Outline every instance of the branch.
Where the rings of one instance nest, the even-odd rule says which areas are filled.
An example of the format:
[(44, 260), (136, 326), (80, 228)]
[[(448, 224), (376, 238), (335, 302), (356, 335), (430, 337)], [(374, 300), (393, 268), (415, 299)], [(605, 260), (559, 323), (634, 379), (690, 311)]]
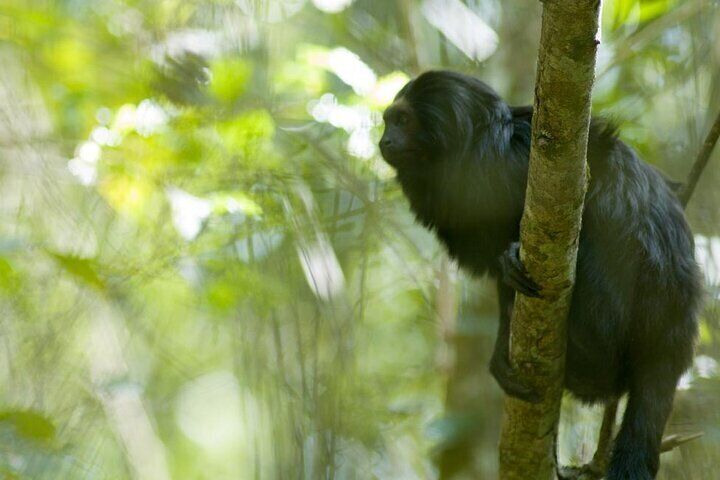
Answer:
[(687, 180), (678, 195), (682, 205), (686, 207), (695, 189), (700, 177), (708, 162), (711, 154), (720, 136), (720, 114), (719, 112), (697, 156)]
[(687, 434), (676, 434), (670, 435), (664, 438), (661, 445), (661, 449), (660, 449), (662, 453), (668, 452), (681, 445), (688, 442), (699, 438), (703, 436), (705, 432), (697, 432), (699, 433)]
[(555, 466), (553, 454), (562, 397), (566, 339), (566, 324), (574, 280), (579, 233), (587, 181), (586, 163), (591, 94), (597, 46), (599, 0), (577, 0), (572, 2), (544, 1), (538, 62), (527, 191), (520, 231), (521, 258), (532, 278), (542, 286), (542, 299), (516, 295), (511, 324), (511, 362), (528, 384), (542, 395), (541, 403), (531, 404), (509, 397), (505, 399), (500, 448), (500, 480), (546, 480), (554, 474)]

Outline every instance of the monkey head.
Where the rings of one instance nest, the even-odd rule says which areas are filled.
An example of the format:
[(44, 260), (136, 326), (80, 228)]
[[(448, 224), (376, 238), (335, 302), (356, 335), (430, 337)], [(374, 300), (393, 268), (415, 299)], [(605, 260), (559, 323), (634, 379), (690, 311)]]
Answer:
[(494, 135), (500, 135), (502, 128), (512, 122), (509, 108), (489, 86), (474, 78), (447, 71), (429, 71), (412, 80), (402, 88), (384, 114), (385, 129), (379, 145), (383, 158), (397, 170), (418, 169), (438, 162), (460, 160), (473, 156), (483, 144), (492, 145), (496, 144)]

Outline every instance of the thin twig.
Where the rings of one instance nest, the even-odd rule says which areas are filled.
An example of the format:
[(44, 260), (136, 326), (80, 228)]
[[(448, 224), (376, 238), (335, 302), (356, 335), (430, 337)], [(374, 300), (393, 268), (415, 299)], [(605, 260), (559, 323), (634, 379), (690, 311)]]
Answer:
[(701, 437), (704, 435), (704, 432), (697, 432), (699, 433), (685, 434), (676, 434), (670, 435), (664, 438), (661, 445), (661, 452), (668, 452), (679, 446), (683, 444)]
[(681, 189), (678, 195), (682, 205), (686, 207), (695, 189), (701, 175), (708, 163), (712, 152), (720, 136), (720, 114), (719, 112), (697, 156), (687, 180)]

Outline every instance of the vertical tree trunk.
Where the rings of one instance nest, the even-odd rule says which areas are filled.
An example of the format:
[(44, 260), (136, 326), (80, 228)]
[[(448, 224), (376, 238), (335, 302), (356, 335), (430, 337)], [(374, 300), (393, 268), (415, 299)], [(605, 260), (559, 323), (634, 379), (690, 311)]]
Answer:
[(521, 224), (521, 257), (531, 277), (542, 286), (543, 299), (516, 296), (511, 332), (511, 361), (543, 396), (542, 402), (534, 405), (511, 398), (505, 400), (500, 449), (500, 479), (505, 480), (548, 480), (554, 476), (554, 448), (562, 394), (566, 339), (566, 322), (575, 274), (576, 257), (587, 177), (586, 159), (591, 97), (597, 42), (599, 0), (544, 1), (536, 84), (529, 173), (525, 208)]

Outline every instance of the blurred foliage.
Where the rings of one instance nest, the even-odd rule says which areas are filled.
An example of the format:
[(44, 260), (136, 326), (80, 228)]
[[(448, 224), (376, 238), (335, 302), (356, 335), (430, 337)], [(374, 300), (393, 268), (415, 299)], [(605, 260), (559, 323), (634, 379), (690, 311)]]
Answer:
[[(495, 478), (501, 395), (485, 368), (494, 340), (495, 295), (485, 282), (454, 275), (432, 237), (415, 224), (389, 169), (376, 152), (382, 109), (410, 76), (425, 68), (442, 67), (477, 74), (515, 104), (531, 102), (540, 22), (538, 1), (464, 0), (468, 19), (497, 35), (497, 49), (472, 36), (447, 36), (427, 21), (428, 1), (311, 0), (4, 0), (0, 6), (0, 217), (0, 473), (4, 478), (71, 479), (430, 478), (458, 474), (457, 464), (481, 478)], [(605, 2), (594, 109), (619, 121), (623, 137), (649, 161), (678, 179), (684, 178), (710, 119), (720, 108), (720, 6), (711, 0), (614, 0)], [(717, 305), (720, 277), (720, 161), (715, 154), (689, 210), (709, 288), (696, 365), (684, 380), (668, 432), (705, 431), (705, 437), (664, 456), (661, 478), (709, 479), (720, 464), (720, 323)], [(580, 460), (591, 456), (599, 412), (565, 403), (561, 453), (565, 459)], [(455, 305), (458, 314), (445, 314), (439, 305)]]

